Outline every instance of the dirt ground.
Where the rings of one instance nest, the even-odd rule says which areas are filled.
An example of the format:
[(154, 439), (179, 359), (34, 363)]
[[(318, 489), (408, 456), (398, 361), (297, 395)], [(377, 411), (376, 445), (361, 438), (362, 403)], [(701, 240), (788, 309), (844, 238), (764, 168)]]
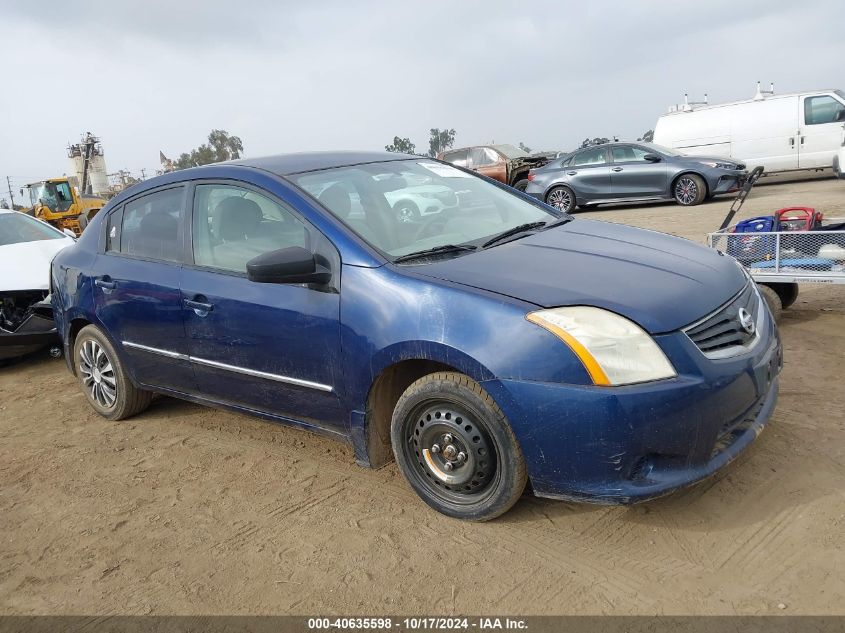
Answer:
[[(631, 507), (596, 507), (525, 497), (503, 518), (480, 526), (440, 517), (417, 499), (393, 465), (375, 472), (356, 467), (349, 447), (298, 430), (162, 397), (137, 419), (113, 424), (95, 415), (62, 362), (40, 353), (0, 370), (0, 614), (450, 614), (454, 613), (545, 614), (845, 614), (845, 391), (842, 387), (845, 352), (845, 287), (803, 287), (797, 304), (786, 312), (781, 326), (786, 356), (779, 404), (770, 425), (743, 457), (704, 484), (661, 500)], [(600, 210), (582, 216), (668, 231), (698, 241), (719, 224), (730, 202), (724, 199), (687, 209), (670, 204)], [(823, 180), (756, 187), (740, 217), (748, 217), (793, 204), (816, 206), (831, 216), (845, 216), (845, 181)]]

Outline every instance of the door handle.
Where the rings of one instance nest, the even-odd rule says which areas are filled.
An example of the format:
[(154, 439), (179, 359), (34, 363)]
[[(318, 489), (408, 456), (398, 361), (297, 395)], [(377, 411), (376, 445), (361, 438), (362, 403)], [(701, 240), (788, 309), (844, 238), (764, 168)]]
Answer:
[(802, 136), (800, 138), (800, 144), (803, 145), (804, 143), (805, 138), (806, 137)]
[(623, 168), (621, 167), (616, 167), (612, 168), (612, 171), (617, 172), (619, 172), (623, 170)]
[(183, 303), (186, 308), (193, 309), (195, 313), (199, 316), (206, 316), (208, 312), (213, 311), (213, 304), (202, 301), (184, 299)]
[(117, 283), (111, 280), (107, 277), (95, 280), (95, 286), (102, 288), (106, 290), (112, 290), (117, 287)]
[(569, 171), (568, 170), (567, 175), (573, 176), (577, 174), (577, 171)]
[(795, 145), (795, 139), (794, 137), (790, 137), (790, 145), (793, 149)]

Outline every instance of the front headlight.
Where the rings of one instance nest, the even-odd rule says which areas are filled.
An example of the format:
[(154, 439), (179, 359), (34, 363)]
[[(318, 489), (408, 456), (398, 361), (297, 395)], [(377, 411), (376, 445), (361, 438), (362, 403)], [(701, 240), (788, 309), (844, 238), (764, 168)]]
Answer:
[(572, 306), (537, 311), (526, 314), (526, 319), (550, 331), (568, 345), (581, 361), (595, 385), (616, 386), (670, 378), (677, 376), (675, 369), (648, 333), (628, 319), (603, 309), (587, 306)]
[(712, 161), (700, 161), (700, 163), (706, 166), (713, 168), (717, 168), (729, 170), (737, 170), (737, 165), (729, 163)]

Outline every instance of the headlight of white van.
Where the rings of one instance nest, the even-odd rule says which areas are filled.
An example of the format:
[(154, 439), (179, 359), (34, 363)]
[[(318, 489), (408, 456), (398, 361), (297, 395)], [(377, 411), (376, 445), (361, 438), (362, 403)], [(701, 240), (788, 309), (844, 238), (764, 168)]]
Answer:
[(677, 375), (673, 366), (648, 333), (628, 319), (603, 309), (587, 306), (572, 306), (537, 311), (526, 314), (526, 319), (550, 331), (567, 344), (578, 357), (596, 385), (615, 386), (671, 378)]

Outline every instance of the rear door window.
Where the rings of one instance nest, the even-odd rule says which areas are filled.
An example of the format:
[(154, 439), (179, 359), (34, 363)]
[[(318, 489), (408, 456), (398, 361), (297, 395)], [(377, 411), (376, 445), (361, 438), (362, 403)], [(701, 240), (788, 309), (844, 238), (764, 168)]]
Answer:
[(606, 154), (606, 150), (603, 146), (597, 148), (587, 149), (575, 155), (573, 161), (573, 166), (592, 166), (603, 165), (607, 163)]
[(180, 186), (154, 192), (126, 203), (124, 208), (120, 236), (120, 253), (127, 255), (147, 259), (175, 262), (181, 261), (182, 257), (185, 211), (184, 206), (184, 187)]

